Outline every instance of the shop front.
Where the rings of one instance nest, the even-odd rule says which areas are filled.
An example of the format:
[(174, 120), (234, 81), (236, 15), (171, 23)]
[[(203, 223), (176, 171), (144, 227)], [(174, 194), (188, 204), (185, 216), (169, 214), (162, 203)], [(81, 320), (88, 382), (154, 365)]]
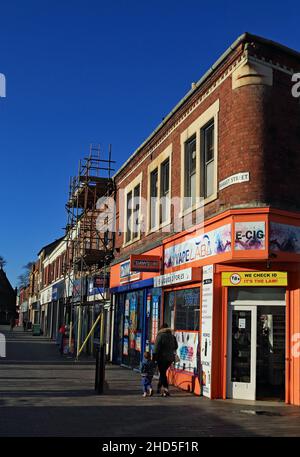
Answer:
[[(189, 268), (199, 274), (199, 283), (191, 281), (163, 287), (164, 318), (174, 329), (179, 345), (178, 354), (179, 360), (169, 374), (170, 381), (180, 387), (211, 398), (230, 398), (242, 400), (274, 400), (300, 405), (300, 344), (300, 236), (300, 218), (286, 213), (264, 209), (254, 211), (230, 211), (212, 221), (207, 221), (201, 231), (183, 233), (166, 240), (164, 244), (164, 276), (182, 273)], [(196, 354), (195, 359), (186, 361), (186, 354)], [(197, 332), (198, 342), (193, 340), (193, 332)]]
[(61, 281), (56, 283), (52, 287), (52, 308), (53, 312), (52, 325), (52, 336), (59, 342), (59, 329), (64, 322), (64, 308), (65, 282)]
[(42, 332), (45, 335), (50, 336), (51, 323), (52, 313), (52, 308), (51, 304), (52, 298), (52, 287), (50, 286), (41, 291), (40, 302), (40, 324)]
[(144, 271), (131, 271), (131, 261), (127, 260), (111, 267), (111, 293), (113, 296), (114, 310), (113, 321), (113, 337), (112, 362), (130, 367), (134, 369), (139, 369), (142, 359), (144, 351), (153, 352), (154, 345), (160, 324), (161, 304), (161, 287), (155, 287), (153, 280), (159, 273), (161, 262), (161, 248), (148, 252), (147, 255), (154, 256), (157, 263), (156, 272), (149, 270), (149, 266), (141, 265), (136, 264), (136, 269), (140, 268)]
[(200, 330), (200, 298), (201, 290), (200, 286), (201, 272), (200, 268), (188, 268), (172, 273), (168, 273), (154, 278), (154, 285), (163, 289), (163, 322), (168, 324), (174, 332), (178, 345), (177, 356), (178, 356), (173, 368), (169, 372), (169, 378), (171, 383), (189, 391), (200, 393)]
[(227, 352), (229, 356), (227, 360), (227, 397), (231, 398), (252, 400), (261, 399), (272, 399), (285, 400), (285, 357), (286, 335), (286, 304), (285, 297), (286, 291), (284, 287), (255, 287), (253, 291), (246, 287), (229, 287), (228, 302)]

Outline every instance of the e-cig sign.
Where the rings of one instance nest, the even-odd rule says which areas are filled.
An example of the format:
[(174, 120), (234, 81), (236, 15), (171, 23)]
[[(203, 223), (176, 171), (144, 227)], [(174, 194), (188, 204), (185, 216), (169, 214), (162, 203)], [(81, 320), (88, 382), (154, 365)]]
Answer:
[(6, 79), (4, 74), (0, 73), (0, 98), (5, 98), (6, 96)]
[(0, 358), (5, 358), (6, 356), (6, 340), (5, 335), (4, 335), (0, 333)]

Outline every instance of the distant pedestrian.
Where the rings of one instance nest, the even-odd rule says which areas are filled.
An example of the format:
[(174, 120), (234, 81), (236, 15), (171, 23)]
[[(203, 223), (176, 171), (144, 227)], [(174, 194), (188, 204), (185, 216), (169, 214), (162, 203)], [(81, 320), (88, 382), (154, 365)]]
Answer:
[(170, 395), (168, 386), (167, 371), (173, 362), (175, 362), (175, 354), (178, 347), (178, 344), (176, 339), (168, 325), (165, 322), (161, 327), (156, 338), (153, 357), (155, 361), (157, 361), (160, 376), (157, 388), (158, 393), (165, 397)]
[(16, 321), (14, 317), (12, 317), (10, 321), (10, 330), (12, 333), (16, 324)]
[(154, 375), (155, 369), (155, 364), (151, 359), (151, 355), (148, 351), (144, 352), (144, 357), (142, 362), (141, 371), (142, 380), (143, 392), (143, 397), (146, 397), (147, 395), (151, 396), (153, 395), (152, 380)]
[(63, 355), (64, 341), (64, 340), (66, 333), (66, 325), (64, 324), (63, 323), (59, 330), (60, 340), (59, 345), (59, 349), (61, 356)]

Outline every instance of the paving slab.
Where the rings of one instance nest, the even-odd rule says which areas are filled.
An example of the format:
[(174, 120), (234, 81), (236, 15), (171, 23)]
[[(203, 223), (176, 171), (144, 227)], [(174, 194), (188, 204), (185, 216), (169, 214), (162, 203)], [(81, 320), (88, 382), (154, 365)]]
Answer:
[(106, 365), (106, 387), (103, 395), (96, 395), (94, 390), (95, 360), (83, 358), (77, 362), (65, 356), (61, 357), (55, 343), (44, 337), (33, 337), (30, 331), (25, 333), (19, 328), (10, 333), (6, 327), (0, 327), (0, 332), (6, 333), (7, 341), (7, 357), (0, 359), (0, 436), (103, 437), (223, 437), (300, 436), (300, 408), (278, 403), (211, 400), (171, 387), (171, 395), (168, 399), (157, 396), (143, 398), (140, 382), (140, 375), (135, 371), (114, 365)]

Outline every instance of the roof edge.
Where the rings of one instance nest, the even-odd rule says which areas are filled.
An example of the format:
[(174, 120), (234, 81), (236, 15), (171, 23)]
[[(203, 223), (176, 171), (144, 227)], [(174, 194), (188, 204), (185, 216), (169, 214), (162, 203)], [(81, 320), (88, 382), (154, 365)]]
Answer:
[(208, 78), (225, 60), (230, 54), (233, 51), (242, 43), (248, 42), (252, 40), (266, 45), (276, 47), (287, 53), (292, 55), (300, 59), (300, 53), (288, 47), (274, 41), (252, 34), (248, 32), (244, 32), (230, 45), (216, 61), (204, 74), (186, 94), (175, 106), (163, 120), (147, 138), (143, 142), (129, 157), (111, 178), (115, 179), (133, 159), (147, 144), (169, 120), (172, 116), (192, 95)]

